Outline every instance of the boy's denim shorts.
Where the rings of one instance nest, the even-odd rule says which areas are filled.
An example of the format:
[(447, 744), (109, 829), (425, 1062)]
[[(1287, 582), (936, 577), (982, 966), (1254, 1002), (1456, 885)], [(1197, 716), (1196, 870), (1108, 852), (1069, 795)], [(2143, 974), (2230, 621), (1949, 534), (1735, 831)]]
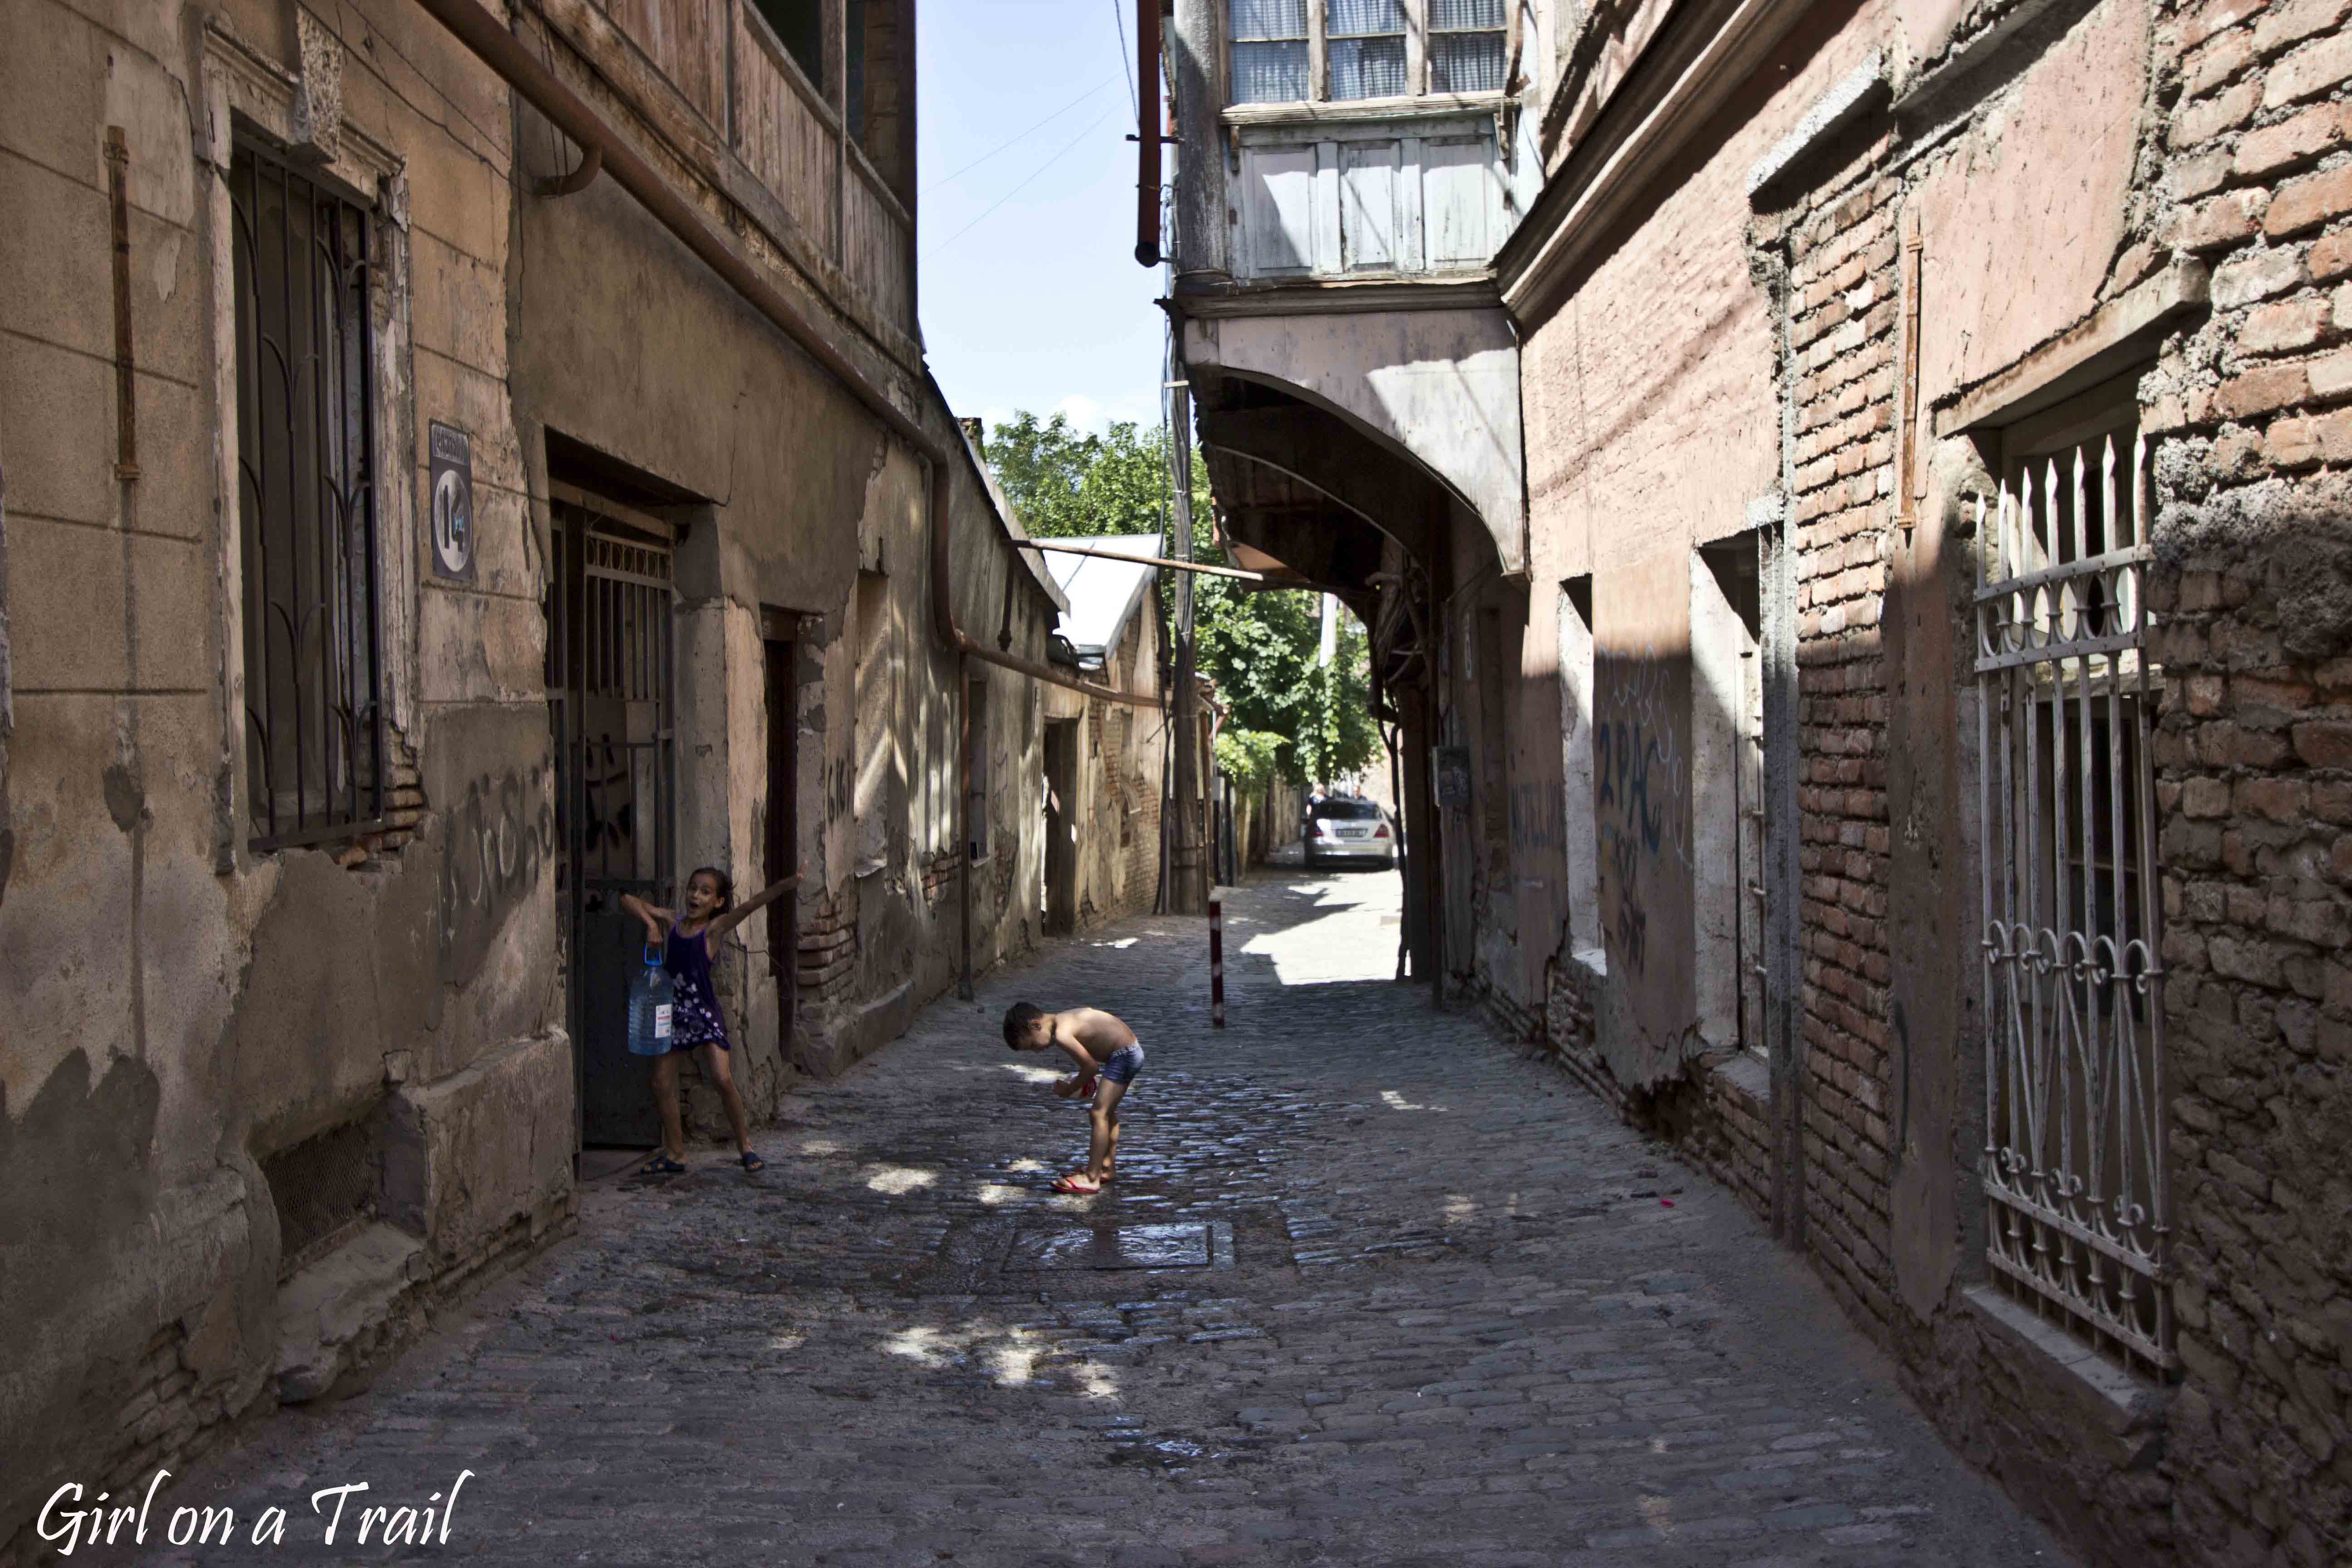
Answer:
[(1105, 1061), (1099, 1070), (1099, 1075), (1103, 1079), (1124, 1086), (1131, 1082), (1143, 1065), (1145, 1058), (1144, 1050), (1139, 1042), (1122, 1047)]

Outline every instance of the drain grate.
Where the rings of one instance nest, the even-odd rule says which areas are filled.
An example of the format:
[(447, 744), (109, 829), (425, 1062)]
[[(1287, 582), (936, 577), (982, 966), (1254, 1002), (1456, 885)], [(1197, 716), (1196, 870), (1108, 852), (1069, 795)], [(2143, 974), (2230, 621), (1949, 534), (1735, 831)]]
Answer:
[(1231, 1226), (1221, 1221), (1157, 1224), (1099, 1224), (1089, 1227), (1024, 1232), (1015, 1237), (1006, 1268), (1013, 1270), (1149, 1269), (1232, 1266)]

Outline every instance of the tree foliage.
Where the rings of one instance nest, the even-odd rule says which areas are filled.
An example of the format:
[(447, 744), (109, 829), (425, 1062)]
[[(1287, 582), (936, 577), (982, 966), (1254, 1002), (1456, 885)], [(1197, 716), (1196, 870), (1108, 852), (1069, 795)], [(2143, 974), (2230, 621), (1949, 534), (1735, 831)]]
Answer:
[(1279, 749), (1285, 737), (1271, 732), (1228, 727), (1218, 731), (1215, 742), (1215, 754), (1220, 770), (1234, 783), (1244, 795), (1257, 795), (1278, 775)]
[(1058, 413), (1044, 422), (1023, 411), (992, 429), (986, 447), (989, 463), (1028, 532), (1037, 538), (1163, 532), (1170, 491), (1165, 438), (1160, 431), (1118, 421), (1100, 436), (1076, 430)]
[[(1193, 579), (1198, 663), (1232, 709), (1230, 730), (1273, 736), (1272, 769), (1296, 784), (1328, 781), (1360, 771), (1381, 747), (1370, 711), (1367, 643), (1352, 616), (1342, 616), (1334, 663), (1319, 667), (1320, 596), (1297, 590), (1255, 591), (1231, 579), (1202, 575)], [(1118, 421), (1098, 436), (1075, 430), (1060, 414), (1043, 421), (1026, 411), (994, 427), (986, 443), (989, 460), (1026, 530), (1036, 538), (1165, 532), (1172, 495), (1166, 432)], [(1194, 557), (1217, 560), (1204, 463), (1192, 453)], [(1172, 611), (1175, 573), (1161, 574), (1162, 605)], [(1243, 783), (1245, 771), (1230, 765), (1221, 746), (1220, 763)]]

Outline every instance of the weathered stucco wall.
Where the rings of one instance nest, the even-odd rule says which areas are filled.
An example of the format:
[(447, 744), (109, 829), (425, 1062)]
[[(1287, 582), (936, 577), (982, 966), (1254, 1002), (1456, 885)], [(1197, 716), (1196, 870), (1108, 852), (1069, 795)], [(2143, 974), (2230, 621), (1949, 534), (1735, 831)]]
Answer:
[[(0, 423), (8, 427), (10, 736), (0, 942), (0, 1153), (8, 1201), (0, 1205), (0, 1309), (16, 1340), (0, 1394), (0, 1542), (61, 1478), (102, 1486), (184, 1451), (257, 1400), (319, 1393), (459, 1280), (564, 1222), (571, 1187), (572, 1072), (554, 987), (549, 764), (537, 600), (506, 393), (507, 124), (503, 92), (412, 8), (362, 5), (325, 26), (271, 5), (231, 5), (213, 20), (163, 4), (102, 10), (18, 0), (0, 13), (0, 199), (13, 216), (0, 242)], [(384, 689), (394, 746), (390, 829), (358, 842), (257, 854), (247, 847), (234, 450), (220, 388), (235, 386), (225, 175), (235, 128), (289, 140), (306, 124), (322, 150), (321, 174), (381, 205), (381, 285), (374, 297)], [(416, 414), (468, 426), (483, 510), (480, 571), (472, 584), (425, 584), (409, 486), (426, 463)], [(288, 1152), (332, 1132), (367, 1163), (372, 1224), (281, 1281), (281, 1213), (303, 1195)], [(123, 138), (137, 475), (120, 471), (107, 129)], [(362, 1323), (337, 1307), (369, 1300)]]
[[(1116, 704), (1064, 689), (1044, 688), (1045, 721), (1075, 723), (1076, 799), (1066, 805), (1075, 835), (1074, 930), (1081, 931), (1151, 910), (1158, 894), (1162, 773), (1168, 740), (1160, 710)], [(1160, 686), (1158, 586), (1148, 592), (1096, 679), (1117, 689), (1158, 693)]]
[[(1565, 778), (1558, 662), (1561, 584), (1589, 577), (1591, 672), (1589, 800), (1567, 800), (1558, 844), (1541, 852), (1551, 875), (1517, 893), (1521, 961), (1489, 976), (1521, 1017), (1551, 1013), (1570, 1028), (1590, 1015), (1595, 1048), (1620, 1086), (1649, 1090), (1673, 1079), (1702, 1049), (1700, 976), (1693, 965), (1702, 919), (1700, 837), (1694, 803), (1715, 795), (1722, 762), (1701, 742), (1729, 721), (1710, 685), (1692, 677), (1692, 563), (1695, 547), (1749, 529), (1782, 484), (1778, 335), (1770, 297), (1756, 284), (1745, 222), (1748, 173), (1852, 60), (1808, 37), (1761, 65), (1741, 116), (1727, 115), (1692, 139), (1636, 221), (1601, 237), (1555, 306), (1523, 328), (1530, 579), (1520, 720), (1528, 741), (1515, 748), (1515, 787), (1542, 795)], [(1573, 960), (1566, 842), (1569, 834), (1597, 835), (1598, 941), (1608, 980)]]
[[(758, 921), (720, 964), (747, 1086), (764, 1107), (789, 1079), (778, 969), (801, 979), (801, 1063), (831, 1069), (895, 1034), (907, 1010), (953, 983), (960, 952), (956, 670), (931, 634), (927, 475), (919, 463), (605, 180), (566, 198), (532, 190), (572, 156), (418, 7), (377, 0), (321, 16), (268, 0), (92, 8), (64, 0), (4, 0), (0, 37), (0, 426), (7, 435), (0, 597), (0, 1315), (16, 1339), (0, 1382), (0, 1563), (18, 1561), (31, 1511), (62, 1479), (100, 1489), (181, 1459), (247, 1409), (322, 1394), (364, 1371), (450, 1293), (567, 1223), (579, 1131), (556, 869), (560, 844), (547, 678), (551, 475), (604, 482), (685, 531), (677, 554), (680, 869), (709, 861), (753, 889), (767, 861), (768, 635), (790, 639), (788, 721), (799, 739), (800, 952), (775, 956)], [(236, 299), (224, 170), (250, 133), (373, 211), (374, 500), (389, 791), (382, 828), (301, 850), (250, 847), (236, 434)], [(974, 881), (973, 963), (983, 969), (1036, 941), (1038, 700), (1026, 680), (998, 673), (980, 728), (992, 834)], [(951, 589), (963, 625), (1040, 658), (1054, 607), (1049, 585), (1012, 551), (984, 484), (966, 467), (952, 479)], [(955, 451), (956, 430), (906, 336), (873, 309), (886, 283), (814, 268), (791, 287), (859, 290), (833, 331)], [(432, 422), (470, 437), (477, 552), (469, 581), (434, 575), (422, 518)], [(108, 128), (122, 129), (138, 468), (119, 472)], [(887, 863), (861, 874), (844, 794), (862, 716), (888, 755)], [(891, 700), (860, 714), (854, 608), (860, 569), (885, 575)], [(293, 1258), (283, 1218), (324, 1173), (365, 1183), (364, 1205)], [(666, 122), (668, 87), (642, 74), (592, 88), (603, 114)], [(740, 164), (698, 169), (691, 140), (667, 173), (776, 217)], [(589, 75), (534, 14), (521, 25), (570, 80)]]

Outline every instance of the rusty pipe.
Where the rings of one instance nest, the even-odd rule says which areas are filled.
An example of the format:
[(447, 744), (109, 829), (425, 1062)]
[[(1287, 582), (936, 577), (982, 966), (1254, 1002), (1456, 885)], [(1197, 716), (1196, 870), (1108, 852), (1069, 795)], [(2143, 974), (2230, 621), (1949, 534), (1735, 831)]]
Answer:
[(535, 189), (541, 196), (553, 198), (577, 194), (593, 184), (602, 166), (603, 153), (601, 146), (592, 144), (584, 147), (579, 163), (568, 174), (559, 176), (541, 177), (535, 182)]
[(1160, 265), (1161, 114), (1160, 110), (1160, 0), (1136, 0), (1139, 176), (1136, 259), (1144, 268)]
[[(935, 633), (947, 647), (962, 655), (1088, 696), (1133, 706), (1158, 709), (1163, 705), (1158, 697), (1095, 684), (1063, 673), (1048, 665), (989, 647), (965, 634), (954, 619), (951, 591), (952, 567), (948, 533), (942, 525), (931, 530), (931, 601)], [(935, 519), (943, 519), (947, 513), (950, 482), (944, 464), (933, 464), (931, 511)]]
[(1091, 556), (1159, 567), (1198, 574), (1212, 575), (1255, 583), (1267, 583), (1273, 580), (1263, 573), (1154, 555), (1139, 556), (1069, 543), (1033, 540), (1017, 541), (1020, 549)]

